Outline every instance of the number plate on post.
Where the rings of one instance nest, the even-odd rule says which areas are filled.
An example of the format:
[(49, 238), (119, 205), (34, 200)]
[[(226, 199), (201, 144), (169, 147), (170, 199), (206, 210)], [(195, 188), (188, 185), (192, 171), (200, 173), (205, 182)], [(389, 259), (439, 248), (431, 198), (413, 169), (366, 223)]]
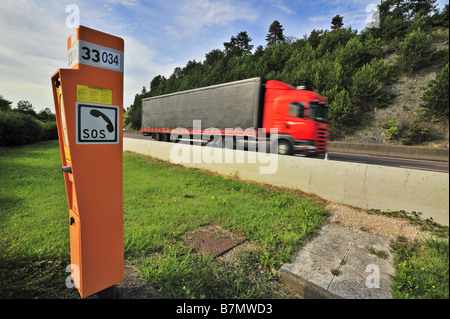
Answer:
[(123, 72), (123, 52), (81, 40), (77, 40), (71, 47), (68, 53), (68, 67), (71, 68), (79, 63), (116, 71)]

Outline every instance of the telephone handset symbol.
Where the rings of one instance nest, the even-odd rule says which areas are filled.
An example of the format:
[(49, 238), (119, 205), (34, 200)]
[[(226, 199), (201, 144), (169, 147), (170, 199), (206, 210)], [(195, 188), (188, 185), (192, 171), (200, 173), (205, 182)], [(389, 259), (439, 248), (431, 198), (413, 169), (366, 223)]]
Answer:
[(91, 115), (97, 118), (100, 117), (107, 123), (106, 129), (111, 133), (114, 131), (114, 126), (109, 118), (102, 112), (94, 109), (90, 111), (90, 113)]

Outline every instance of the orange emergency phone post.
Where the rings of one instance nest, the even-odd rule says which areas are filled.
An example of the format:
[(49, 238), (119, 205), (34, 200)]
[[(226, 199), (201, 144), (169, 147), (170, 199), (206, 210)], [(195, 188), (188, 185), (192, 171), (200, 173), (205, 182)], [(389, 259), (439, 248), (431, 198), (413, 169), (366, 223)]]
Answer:
[(98, 292), (123, 281), (124, 276), (123, 229), (123, 125), (123, 74), (124, 40), (80, 25), (67, 39), (69, 69), (59, 69), (51, 78), (55, 106), (60, 148), (69, 208), (70, 247), (72, 279), (82, 298)]

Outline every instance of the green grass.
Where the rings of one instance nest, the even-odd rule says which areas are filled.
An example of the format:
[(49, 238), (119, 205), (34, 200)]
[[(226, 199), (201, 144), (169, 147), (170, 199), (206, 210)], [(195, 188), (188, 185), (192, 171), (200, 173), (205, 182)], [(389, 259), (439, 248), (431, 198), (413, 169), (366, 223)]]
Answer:
[(396, 270), (396, 274), (393, 278), (392, 292), (393, 298), (402, 299), (449, 299), (449, 244), (448, 239), (431, 238), (424, 240), (412, 243), (400, 238), (392, 246), (395, 253), (394, 262), (394, 266)]
[[(257, 298), (277, 297), (277, 293), (273, 289), (273, 283), (277, 279), (269, 269), (276, 269), (289, 260), (302, 243), (314, 235), (329, 213), (321, 205), (293, 192), (289, 192), (204, 173), (197, 170), (187, 169), (167, 163), (150, 160), (144, 157), (128, 154), (124, 154), (124, 209), (125, 255), (139, 260), (141, 275), (160, 291), (162, 296), (170, 298)], [(237, 265), (229, 265), (198, 254), (184, 244), (184, 237), (186, 232), (206, 227), (212, 225), (217, 225), (243, 237), (247, 241), (254, 243), (256, 247), (253, 251), (245, 253), (241, 258), (241, 263)]]
[[(285, 295), (278, 283), (278, 278), (271, 270), (276, 269), (291, 258), (300, 245), (313, 236), (329, 214), (323, 206), (297, 193), (221, 177), (131, 154), (124, 154), (124, 245), (127, 262), (133, 263), (145, 279), (158, 290), (160, 297), (169, 298), (277, 298)], [(58, 145), (57, 141), (49, 141), (0, 151), (0, 272), (0, 298), (78, 298), (77, 291), (65, 288), (66, 266), (70, 264), (68, 210)], [(255, 249), (239, 253), (239, 263), (229, 264), (197, 253), (185, 244), (185, 232), (209, 226), (219, 226), (243, 237), (245, 241), (252, 243)]]
[[(292, 257), (298, 248), (314, 235), (329, 214), (321, 204), (294, 192), (245, 182), (232, 178), (225, 178), (132, 154), (124, 153), (124, 239), (125, 257), (158, 292), (160, 298), (282, 298), (291, 296), (279, 284), (277, 275), (273, 272)], [(16, 148), (0, 149), (0, 298), (79, 298), (77, 290), (65, 288), (66, 266), (70, 264), (68, 209), (58, 144), (56, 140)], [(396, 273), (392, 291), (395, 298), (448, 298), (448, 241), (431, 240), (410, 244), (401, 240), (394, 245)], [(185, 233), (212, 225), (219, 226), (243, 237), (254, 248), (240, 251), (237, 264), (229, 264), (196, 252), (185, 244)]]
[(66, 266), (70, 264), (68, 226), (67, 220), (68, 212), (64, 183), (61, 172), (61, 163), (58, 145), (56, 141), (48, 141), (22, 147), (16, 147), (0, 150), (0, 298), (71, 298), (77, 296), (76, 292), (65, 287), (65, 278), (69, 275), (65, 271)]

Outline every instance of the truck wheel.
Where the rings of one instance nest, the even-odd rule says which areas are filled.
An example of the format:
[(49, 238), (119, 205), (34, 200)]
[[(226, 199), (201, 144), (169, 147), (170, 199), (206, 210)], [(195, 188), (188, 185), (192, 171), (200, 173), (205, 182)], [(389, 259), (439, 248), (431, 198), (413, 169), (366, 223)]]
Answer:
[(170, 142), (170, 135), (168, 134), (163, 134), (162, 140), (165, 142)]
[(283, 155), (291, 155), (292, 153), (292, 148), (290, 142), (286, 140), (279, 140), (278, 143), (278, 154)]
[(178, 143), (180, 141), (179, 137), (181, 136), (178, 136), (180, 135), (170, 134), (170, 141), (174, 143)]

